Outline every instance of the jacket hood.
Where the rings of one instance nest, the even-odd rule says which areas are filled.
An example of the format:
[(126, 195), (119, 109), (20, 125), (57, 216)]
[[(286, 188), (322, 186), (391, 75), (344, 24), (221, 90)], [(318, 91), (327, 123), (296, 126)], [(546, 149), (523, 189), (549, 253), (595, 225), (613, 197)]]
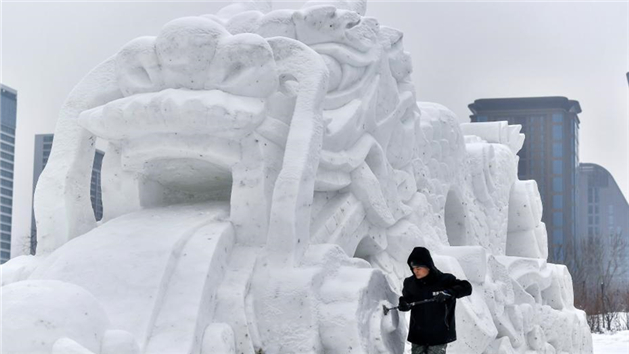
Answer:
[(411, 264), (414, 263), (424, 266), (428, 267), (432, 271), (436, 269), (431, 255), (429, 250), (424, 247), (415, 247), (411, 253), (408, 258), (407, 263), (412, 270)]

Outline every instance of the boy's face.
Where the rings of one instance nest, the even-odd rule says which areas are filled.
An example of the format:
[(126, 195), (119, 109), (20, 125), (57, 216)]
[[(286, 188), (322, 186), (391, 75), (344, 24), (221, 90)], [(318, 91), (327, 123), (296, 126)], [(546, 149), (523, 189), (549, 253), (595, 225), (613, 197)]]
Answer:
[(426, 277), (429, 274), (430, 270), (429, 268), (421, 266), (417, 267), (414, 266), (413, 268), (412, 266), (412, 270), (416, 278), (419, 279)]

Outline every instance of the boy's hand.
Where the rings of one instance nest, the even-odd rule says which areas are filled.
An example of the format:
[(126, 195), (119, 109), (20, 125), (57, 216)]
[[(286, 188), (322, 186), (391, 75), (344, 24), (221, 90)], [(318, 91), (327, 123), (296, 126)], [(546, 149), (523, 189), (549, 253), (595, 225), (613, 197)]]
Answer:
[(399, 301), (398, 309), (403, 312), (409, 311), (411, 308), (409, 304), (404, 300), (401, 298)]
[(446, 301), (452, 298), (452, 296), (449, 292), (445, 291), (441, 291), (434, 297), (435, 301), (441, 303)]

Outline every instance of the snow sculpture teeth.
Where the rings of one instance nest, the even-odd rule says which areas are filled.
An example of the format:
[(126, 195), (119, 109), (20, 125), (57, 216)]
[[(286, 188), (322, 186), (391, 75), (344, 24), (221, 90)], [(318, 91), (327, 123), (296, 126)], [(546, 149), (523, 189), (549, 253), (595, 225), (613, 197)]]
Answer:
[[(406, 257), (415, 245), (429, 246), (440, 269), (471, 281), (475, 293), (459, 301), (456, 314), (459, 340), (448, 347), (453, 353), (591, 353), (591, 341), (583, 312), (574, 309), (570, 275), (564, 266), (546, 264), (547, 243), (540, 196), (534, 183), (517, 180), (517, 155), (524, 138), (519, 127), (505, 123), (461, 124), (451, 111), (438, 104), (415, 102), (410, 55), (403, 50), (402, 33), (365, 16), (366, 0), (309, 1), (301, 10), (272, 10), (269, 1), (237, 1), (215, 14), (171, 20), (156, 37), (138, 37), (94, 70), (72, 92), (62, 110), (51, 157), (35, 193), (35, 208), (40, 238), (37, 257), (13, 259), (3, 266), (3, 353), (17, 354), (17, 350), (57, 354), (221, 353), (270, 354), (301, 353), (403, 354), (406, 333), (405, 316), (394, 311), (384, 316), (381, 304), (396, 305), (402, 279), (409, 275)], [(103, 165), (102, 184), (105, 217), (97, 228), (87, 199), (95, 138), (109, 142)], [(23, 299), (36, 288), (57, 295), (52, 308), (43, 297), (27, 304)], [(31, 323), (56, 324), (53, 328)]]

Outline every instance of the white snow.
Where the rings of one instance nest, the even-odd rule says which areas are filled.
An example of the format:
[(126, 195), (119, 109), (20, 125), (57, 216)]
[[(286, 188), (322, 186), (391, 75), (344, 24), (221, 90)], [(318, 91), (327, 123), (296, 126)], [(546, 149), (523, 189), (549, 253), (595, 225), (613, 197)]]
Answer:
[[(393, 312), (385, 316), (381, 306), (396, 306), (402, 280), (411, 274), (405, 260), (414, 246), (428, 246), (439, 268), (473, 284), (473, 295), (459, 300), (456, 313), (458, 340), (450, 345), (449, 353), (592, 353), (592, 340), (583, 312), (573, 307), (572, 280), (565, 267), (547, 263), (547, 236), (541, 219), (542, 207), (536, 183), (517, 180), (517, 154), (524, 141), (519, 127), (502, 122), (462, 125), (450, 110), (438, 104), (416, 102), (408, 53), (403, 51), (402, 34), (365, 15), (366, 1), (310, 1), (302, 10), (273, 10), (269, 1), (236, 2), (215, 15), (182, 18), (169, 23), (155, 36), (135, 39), (85, 77), (73, 91), (62, 109), (50, 159), (36, 189), (35, 208), (39, 236), (38, 256), (19, 257), (3, 265), (2, 353), (82, 353), (105, 354), (173, 353), (270, 354), (301, 353), (401, 354), (405, 351), (408, 316)], [(108, 142), (102, 173), (104, 217), (97, 225), (89, 208), (89, 175), (96, 138)]]
[(629, 330), (624, 330), (611, 334), (607, 333), (603, 334), (592, 334), (594, 351), (594, 354), (624, 354), (629, 353)]

